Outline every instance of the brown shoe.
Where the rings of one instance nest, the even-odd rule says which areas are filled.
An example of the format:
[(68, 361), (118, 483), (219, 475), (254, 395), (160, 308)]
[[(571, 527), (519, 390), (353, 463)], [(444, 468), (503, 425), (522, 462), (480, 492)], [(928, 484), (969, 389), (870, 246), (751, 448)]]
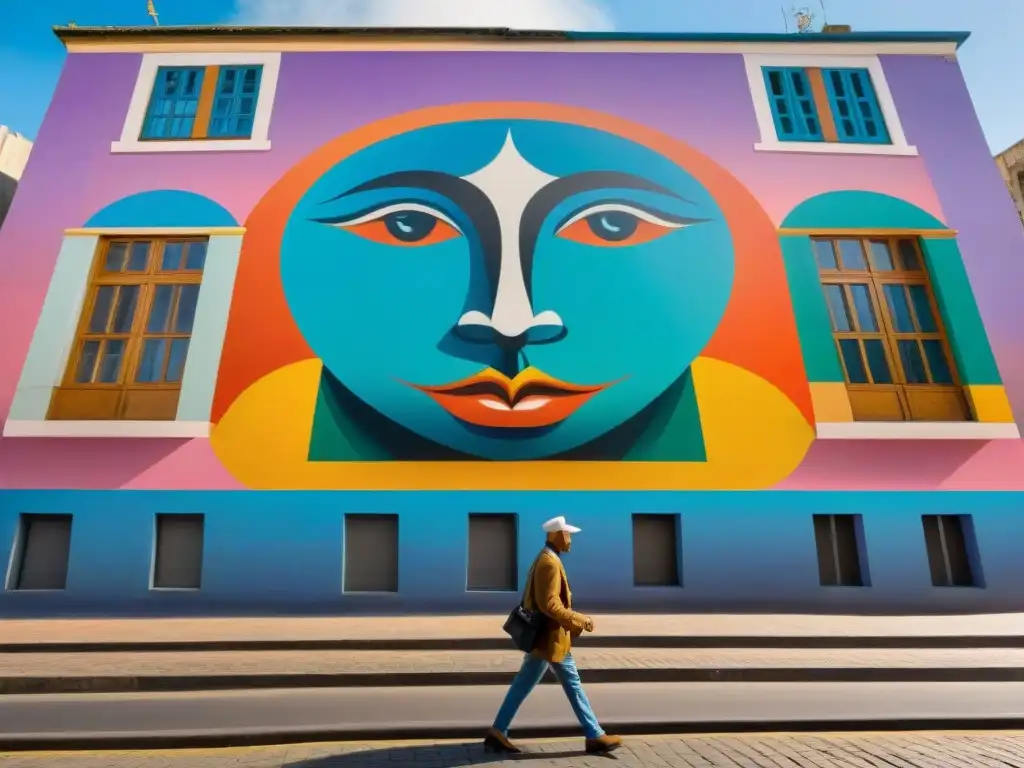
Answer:
[(484, 740), (484, 746), (485, 752), (492, 753), (496, 753), (519, 754), (521, 750), (514, 746), (507, 737), (495, 728), (491, 728), (487, 733)]
[(586, 739), (585, 746), (585, 752), (593, 754), (599, 754), (612, 752), (621, 746), (622, 742), (621, 738), (617, 736), (611, 736), (606, 734), (596, 739)]

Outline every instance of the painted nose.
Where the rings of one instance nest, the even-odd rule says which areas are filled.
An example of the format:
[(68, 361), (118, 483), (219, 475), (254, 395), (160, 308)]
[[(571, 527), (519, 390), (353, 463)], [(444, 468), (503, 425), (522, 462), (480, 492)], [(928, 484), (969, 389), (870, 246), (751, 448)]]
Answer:
[(559, 340), (565, 333), (564, 323), (556, 312), (547, 310), (535, 313), (520, 272), (518, 282), (503, 281), (508, 273), (502, 271), (494, 307), (490, 315), (477, 310), (468, 311), (460, 317), (456, 331), (459, 336), (467, 340), (479, 343), (492, 343), (501, 346), (519, 346), (548, 343)]

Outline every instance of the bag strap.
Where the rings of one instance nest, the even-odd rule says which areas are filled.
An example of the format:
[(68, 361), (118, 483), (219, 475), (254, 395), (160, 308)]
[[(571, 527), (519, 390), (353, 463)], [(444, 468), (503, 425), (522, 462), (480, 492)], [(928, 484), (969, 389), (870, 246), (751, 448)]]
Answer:
[(534, 574), (537, 562), (539, 559), (539, 555), (538, 557), (531, 566), (521, 599), (521, 607), (525, 609), (525, 599), (528, 594), (532, 595), (532, 589), (534, 581)]

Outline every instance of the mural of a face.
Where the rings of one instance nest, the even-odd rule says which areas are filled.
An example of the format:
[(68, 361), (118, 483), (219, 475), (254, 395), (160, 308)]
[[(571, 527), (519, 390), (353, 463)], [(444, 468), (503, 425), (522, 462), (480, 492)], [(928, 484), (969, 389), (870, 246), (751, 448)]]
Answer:
[(636, 417), (683, 376), (711, 338), (729, 302), (734, 272), (733, 240), (721, 208), (691, 174), (653, 150), (622, 137), (587, 127), (530, 119), (488, 119), (424, 127), (375, 143), (337, 163), (310, 186), (288, 218), (281, 244), (281, 278), (286, 300), (301, 332), (330, 375), (359, 400), (411, 432), (462, 453), (490, 459), (550, 459), (596, 439)]

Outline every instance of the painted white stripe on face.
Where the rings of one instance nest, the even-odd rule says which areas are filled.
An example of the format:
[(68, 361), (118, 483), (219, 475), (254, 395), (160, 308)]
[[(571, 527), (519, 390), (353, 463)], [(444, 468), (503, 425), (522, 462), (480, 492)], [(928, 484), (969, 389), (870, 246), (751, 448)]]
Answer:
[(510, 131), (500, 152), (486, 167), (463, 178), (487, 195), (494, 207), (500, 224), (501, 254), (495, 300), (490, 316), (475, 310), (465, 313), (459, 320), (459, 326), (475, 325), (487, 327), (508, 338), (515, 338), (538, 326), (562, 326), (562, 320), (554, 311), (548, 310), (535, 315), (528, 293), (523, 268), (523, 256), (520, 252), (519, 241), (521, 221), (527, 205), (537, 192), (556, 178), (542, 172), (523, 158), (516, 147)]

